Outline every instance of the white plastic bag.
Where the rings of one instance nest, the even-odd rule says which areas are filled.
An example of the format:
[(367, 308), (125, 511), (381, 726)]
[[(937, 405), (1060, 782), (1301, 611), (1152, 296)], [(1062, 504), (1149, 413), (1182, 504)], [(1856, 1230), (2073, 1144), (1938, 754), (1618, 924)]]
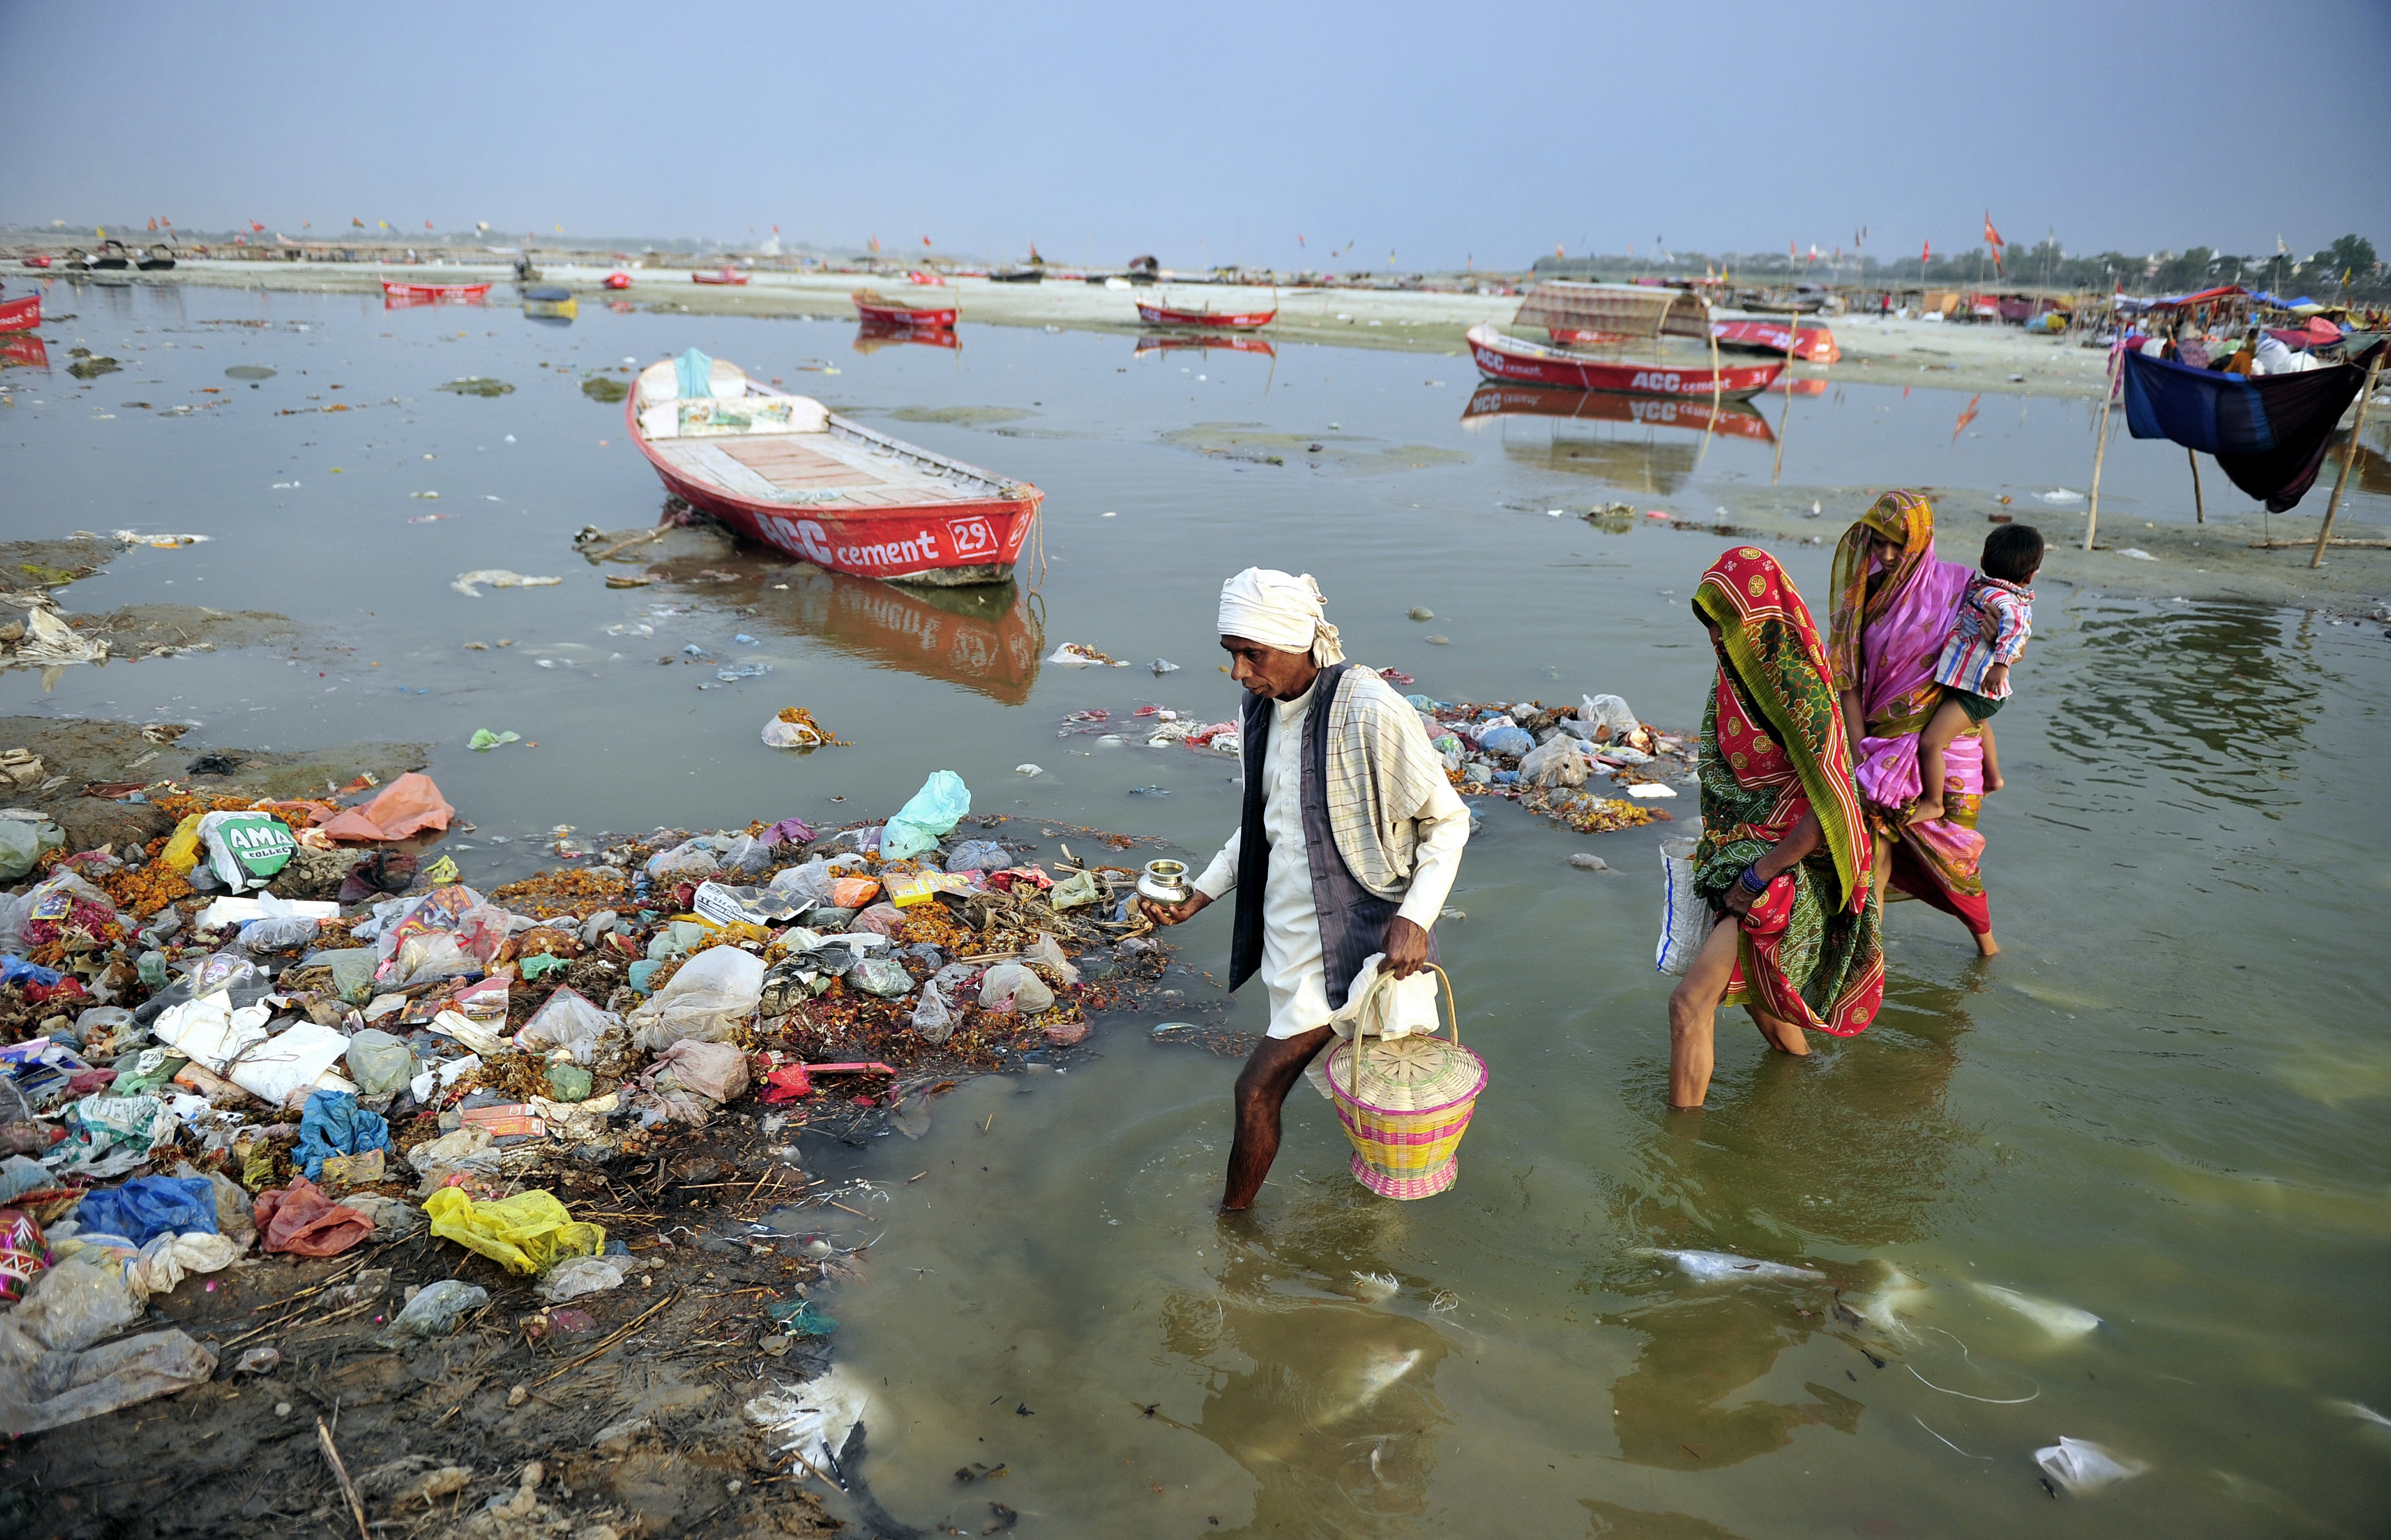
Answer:
[(757, 1008), (766, 966), (760, 958), (727, 944), (709, 949), (683, 965), (656, 994), (633, 1010), (627, 1018), (638, 1046), (652, 1054), (685, 1038), (714, 1042), (724, 1041)]
[(601, 1009), (571, 988), (560, 986), (514, 1036), (516, 1047), (533, 1050), (562, 1048), (570, 1050), (575, 1062), (585, 1066), (593, 1062), (601, 1041), (608, 1032), (620, 1030), (625, 1024), (620, 1015)]
[(1540, 787), (1581, 787), (1587, 780), (1588, 767), (1574, 740), (1565, 735), (1556, 735), (1522, 757), (1519, 769), (1519, 777), (1520, 784)]
[(541, 1300), (549, 1304), (559, 1304), (591, 1294), (610, 1291), (621, 1286), (630, 1260), (623, 1257), (574, 1257), (559, 1263), (544, 1276), (536, 1290)]
[(275, 1106), (299, 1107), (315, 1090), (356, 1093), (356, 1086), (333, 1068), (344, 1057), (350, 1040), (337, 1029), (304, 1019), (270, 1039), (247, 1048), (232, 1060), (225, 1073), (236, 1085)]
[(2140, 1462), (2125, 1458), (2098, 1444), (2061, 1436), (2057, 1444), (2036, 1451), (2036, 1463), (2056, 1482), (2073, 1492), (2087, 1494), (2142, 1473), (2148, 1468)]
[(953, 1015), (944, 999), (937, 983), (933, 980), (924, 984), (911, 1018), (911, 1027), (924, 1042), (934, 1044), (943, 1043), (950, 1037), (953, 1029)]
[(1614, 694), (1583, 696), (1575, 720), (1583, 730), (1579, 735), (1593, 741), (1615, 741), (1634, 732), (1640, 724), (1624, 699)]
[(653, 856), (647, 863), (646, 872), (652, 879), (669, 882), (703, 880), (713, 875), (719, 867), (717, 859), (705, 837), (700, 836)]
[(53, 1352), (43, 1357), (11, 1394), (0, 1394), (0, 1430), (17, 1437), (77, 1422), (207, 1382), (216, 1369), (217, 1356), (182, 1331), (170, 1329), (147, 1333), (79, 1352)]
[(1054, 1003), (1053, 991), (1027, 967), (1018, 963), (1003, 963), (991, 967), (983, 977), (980, 997), (981, 1006), (992, 1009), (1008, 1009), (1026, 1016), (1048, 1010)]
[(1659, 972), (1678, 977), (1687, 972), (1717, 920), (1708, 902), (1695, 892), (1693, 856), (1699, 841), (1691, 837), (1679, 837), (1661, 842), (1660, 849), (1664, 879), (1661, 934), (1655, 957)]

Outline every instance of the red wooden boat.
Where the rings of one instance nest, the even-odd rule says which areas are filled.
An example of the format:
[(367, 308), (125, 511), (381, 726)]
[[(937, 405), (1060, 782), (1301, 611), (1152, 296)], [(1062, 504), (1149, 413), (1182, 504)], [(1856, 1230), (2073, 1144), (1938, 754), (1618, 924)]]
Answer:
[(1656, 428), (1679, 428), (1773, 442), (1774, 434), (1765, 420), (1747, 401), (1724, 401), (1714, 409), (1707, 395), (1698, 398), (1649, 397), (1600, 391), (1567, 391), (1539, 385), (1482, 384), (1468, 401), (1462, 417), (1464, 425), (1474, 425), (1490, 419), (1510, 416), (1532, 416), (1581, 421), (1618, 421)]
[(940, 274), (918, 270), (914, 270), (908, 273), (909, 282), (918, 286), (929, 286), (945, 287), (949, 284), (946, 277)]
[(945, 328), (918, 328), (865, 321), (860, 323), (853, 346), (858, 353), (868, 355), (886, 346), (911, 344), (959, 350), (960, 339), (954, 330)]
[(53, 264), (53, 258), (45, 253), (34, 253), (21, 258), (23, 266), (38, 268), (49, 268)]
[(1466, 335), (1481, 373), (1492, 380), (1648, 395), (1711, 397), (1715, 393), (1723, 398), (1744, 399), (1765, 389), (1787, 367), (1779, 362), (1712, 369), (1705, 362), (1664, 362), (1609, 357), (1505, 334), (1490, 323), (1472, 327)]
[(699, 284), (715, 285), (747, 285), (750, 280), (750, 277), (727, 266), (711, 273), (692, 273), (692, 281)]
[(1712, 330), (1720, 345), (1790, 355), (1793, 358), (1818, 363), (1833, 363), (1841, 358), (1840, 349), (1829, 329), (1823, 327), (1791, 327), (1776, 319), (1727, 320), (1713, 323)]
[(37, 293), (0, 302), (0, 331), (22, 330), (37, 327), (41, 322), (41, 297)]
[(758, 385), (737, 368), (693, 350), (644, 369), (626, 404), (627, 430), (671, 492), (741, 534), (831, 570), (882, 579), (944, 587), (1007, 581), (1043, 499), (1038, 488), (934, 454), (824, 409), (821, 403)]
[(423, 284), (382, 279), (381, 287), (386, 298), (413, 303), (476, 303), (485, 299), (491, 287), (490, 283)]
[(1157, 301), (1138, 300), (1136, 304), (1142, 323), (1149, 326), (1247, 330), (1258, 330), (1273, 323), (1278, 312), (1276, 304), (1267, 311), (1234, 312), (1188, 309), (1168, 305)]
[(633, 281), (627, 272), (617, 271), (609, 274), (602, 281), (602, 286), (609, 290), (620, 291), (629, 289)]
[(850, 297), (861, 319), (866, 323), (913, 329), (950, 329), (957, 323), (958, 308), (954, 304), (919, 305), (900, 301), (893, 301), (872, 290), (860, 290), (852, 292)]

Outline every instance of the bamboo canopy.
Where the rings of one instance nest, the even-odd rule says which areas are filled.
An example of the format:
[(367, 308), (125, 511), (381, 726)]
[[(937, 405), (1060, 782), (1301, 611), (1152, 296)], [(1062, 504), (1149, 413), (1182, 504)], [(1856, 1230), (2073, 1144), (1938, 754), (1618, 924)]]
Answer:
[(1537, 284), (1528, 291), (1512, 322), (1516, 330), (1546, 330), (1561, 340), (1569, 333), (1588, 333), (1606, 341), (1640, 342), (1666, 335), (1708, 339), (1712, 335), (1708, 306), (1702, 298), (1687, 291), (1649, 286), (1552, 280)]

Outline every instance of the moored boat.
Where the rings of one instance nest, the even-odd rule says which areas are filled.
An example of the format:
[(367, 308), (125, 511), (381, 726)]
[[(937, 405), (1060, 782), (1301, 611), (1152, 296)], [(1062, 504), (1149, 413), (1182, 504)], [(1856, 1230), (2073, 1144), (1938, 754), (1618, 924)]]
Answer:
[(1722, 348), (1738, 348), (1789, 355), (1797, 360), (1833, 364), (1841, 358), (1840, 349), (1830, 330), (1822, 326), (1790, 326), (1777, 318), (1719, 320), (1713, 323), (1712, 331)]
[(920, 304), (889, 299), (872, 289), (852, 291), (850, 298), (861, 320), (867, 323), (915, 329), (950, 329), (957, 323), (958, 308), (953, 303)]
[(53, 258), (46, 253), (36, 252), (24, 256), (21, 260), (21, 265), (28, 267), (40, 268), (49, 268), (53, 264)]
[(692, 273), (691, 278), (694, 283), (709, 285), (733, 285), (743, 286), (750, 282), (750, 277), (726, 266), (710, 273)]
[(42, 320), (40, 294), (32, 294), (0, 302), (0, 332), (29, 330), (38, 326)]
[(670, 491), (740, 534), (833, 571), (908, 583), (957, 587), (1008, 579), (1043, 500), (1040, 489), (927, 451), (827, 410), (819, 402), (759, 385), (735, 366), (693, 350), (643, 369), (626, 405), (627, 431)]
[(627, 272), (616, 271), (609, 274), (602, 281), (602, 286), (608, 290), (620, 291), (628, 290), (632, 284), (631, 277)]
[(1208, 308), (1193, 309), (1141, 299), (1136, 302), (1141, 322), (1148, 326), (1233, 330), (1255, 330), (1272, 324), (1279, 312), (1276, 304), (1266, 310), (1238, 311), (1216, 311)]
[(176, 258), (172, 249), (163, 247), (152, 247), (140, 250), (136, 255), (136, 265), (138, 270), (145, 271), (172, 270), (176, 265)]
[(383, 279), (381, 284), (386, 299), (416, 304), (433, 303), (474, 303), (485, 299), (491, 286), (489, 283), (426, 284)]
[(1763, 391), (1784, 370), (1780, 362), (1712, 368), (1706, 363), (1681, 363), (1605, 357), (1578, 348), (1551, 345), (1505, 334), (1490, 323), (1472, 327), (1466, 336), (1480, 372), (1491, 380), (1648, 395), (1695, 396), (1743, 399)]

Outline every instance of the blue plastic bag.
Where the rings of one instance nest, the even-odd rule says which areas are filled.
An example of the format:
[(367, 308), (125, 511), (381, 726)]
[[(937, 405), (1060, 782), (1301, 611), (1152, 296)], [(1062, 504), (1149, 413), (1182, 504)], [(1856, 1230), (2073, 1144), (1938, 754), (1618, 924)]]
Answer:
[(879, 854), (887, 861), (907, 859), (936, 848), (938, 840), (954, 830), (961, 819), (970, 811), (970, 792), (961, 777), (949, 770), (933, 772), (922, 787), (887, 823), (882, 836)]
[(118, 1187), (91, 1193), (83, 1199), (73, 1215), (84, 1234), (119, 1236), (141, 1247), (161, 1234), (218, 1233), (214, 1189), (207, 1179), (152, 1176), (131, 1179)]
[(1485, 752), (1513, 757), (1524, 756), (1537, 745), (1533, 735), (1518, 727), (1502, 727), (1484, 731), (1478, 739), (1478, 746)]
[(388, 1126), (381, 1115), (360, 1106), (353, 1094), (319, 1090), (310, 1095), (303, 1115), (300, 1138), (293, 1154), (302, 1161), (304, 1174), (312, 1182), (319, 1179), (325, 1160), (333, 1157), (353, 1155), (389, 1148)]
[(11, 954), (0, 957), (0, 984), (18, 983), (47, 988), (57, 986), (63, 978), (62, 973), (32, 963), (19, 956)]

